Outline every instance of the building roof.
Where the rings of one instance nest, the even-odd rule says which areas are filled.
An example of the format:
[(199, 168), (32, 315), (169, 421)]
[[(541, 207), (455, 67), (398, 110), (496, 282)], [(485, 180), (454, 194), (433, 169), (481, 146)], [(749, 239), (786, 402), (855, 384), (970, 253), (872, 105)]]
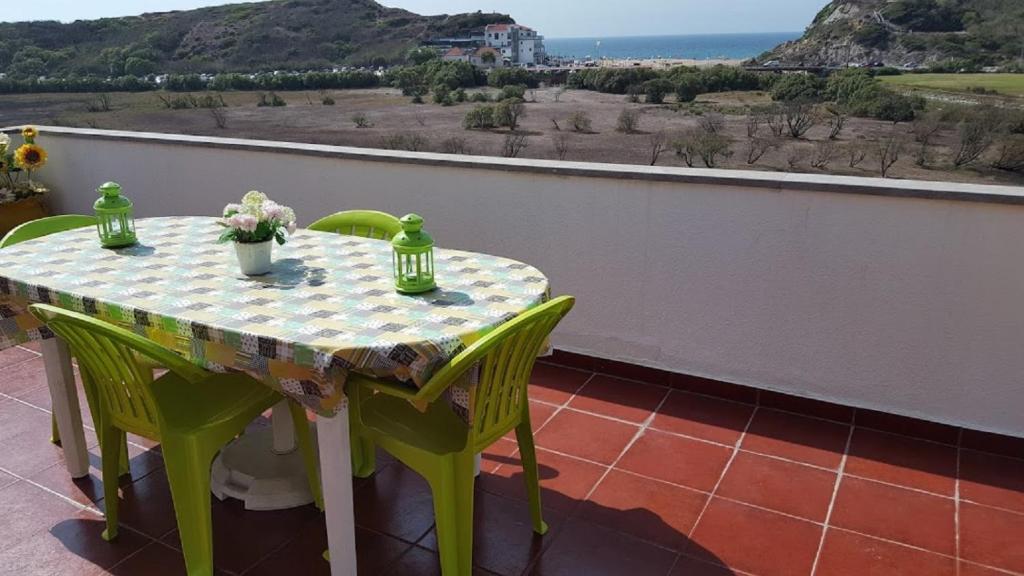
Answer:
[(444, 57), (457, 57), (465, 55), (466, 51), (459, 47), (453, 47), (444, 53)]
[(490, 24), (485, 27), (485, 31), (490, 32), (497, 32), (506, 31), (510, 29), (515, 28), (522, 30), (528, 30), (532, 31), (533, 29), (529, 27), (517, 24)]

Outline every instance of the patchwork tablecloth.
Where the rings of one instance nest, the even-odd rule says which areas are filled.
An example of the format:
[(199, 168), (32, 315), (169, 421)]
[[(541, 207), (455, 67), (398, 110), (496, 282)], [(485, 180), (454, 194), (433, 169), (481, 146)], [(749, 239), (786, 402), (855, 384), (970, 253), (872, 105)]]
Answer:
[[(547, 278), (533, 267), (510, 259), (460, 251), (437, 249), (435, 255), (438, 290), (419, 296), (400, 295), (393, 289), (391, 246), (385, 241), (299, 230), (285, 246), (274, 246), (273, 272), (258, 278), (240, 274), (233, 245), (214, 243), (221, 230), (212, 217), (140, 219), (137, 223), (139, 244), (124, 249), (102, 249), (94, 228), (77, 229), (0, 249), (0, 348), (53, 336), (26, 311), (28, 303), (49, 303), (118, 324), (170, 348), (209, 370), (244, 370), (320, 414), (330, 416), (340, 408), (343, 384), (349, 370), (395, 378), (420, 387), (457, 353), (495, 327), (549, 298)], [(467, 418), (472, 411), (467, 387), (452, 392), (452, 402)]]

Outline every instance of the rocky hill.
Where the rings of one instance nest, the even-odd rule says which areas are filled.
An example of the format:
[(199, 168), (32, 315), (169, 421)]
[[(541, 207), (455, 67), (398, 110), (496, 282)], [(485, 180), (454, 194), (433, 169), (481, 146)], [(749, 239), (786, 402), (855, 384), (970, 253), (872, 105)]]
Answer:
[(514, 22), (508, 15), (479, 13), (425, 17), (405, 10), (385, 7), (372, 0), (272, 0), (138, 16), (63, 23), (50, 21), (36, 22), (0, 23), (0, 70), (15, 78), (68, 74), (113, 76), (171, 72), (262, 71), (278, 69), (302, 69), (341, 65), (382, 64), (401, 60), (409, 49), (425, 38), (460, 34), (482, 29), (486, 24)]
[(802, 38), (781, 45), (757, 58), (760, 63), (775, 60), (785, 64), (843, 66), (851, 63), (866, 64), (878, 62), (893, 66), (946, 66), (950, 68), (975, 68), (985, 66), (1020, 66), (1024, 61), (1024, 0), (833, 0), (820, 11)]

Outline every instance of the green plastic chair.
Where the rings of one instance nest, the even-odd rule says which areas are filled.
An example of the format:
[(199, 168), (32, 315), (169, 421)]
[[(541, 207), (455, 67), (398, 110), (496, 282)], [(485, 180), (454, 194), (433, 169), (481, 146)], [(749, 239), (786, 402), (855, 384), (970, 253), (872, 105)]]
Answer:
[(316, 231), (335, 233), (345, 235), (388, 240), (403, 230), (399, 218), (384, 212), (368, 210), (354, 210), (339, 212), (323, 218), (309, 225), (308, 229)]
[[(89, 226), (95, 226), (97, 222), (95, 216), (81, 215), (59, 215), (35, 220), (24, 223), (9, 231), (0, 241), (0, 249), (5, 248), (26, 241), (61, 232)], [(56, 418), (52, 417), (52, 423), (51, 442), (58, 444), (60, 439)]]
[[(282, 400), (283, 396), (247, 375), (212, 373), (195, 366), (172, 351), (129, 331), (84, 315), (48, 305), (30, 305), (30, 311), (66, 341), (78, 358), (87, 394), (93, 397), (102, 414), (101, 454), (107, 526), (101, 537), (109, 541), (118, 536), (118, 492), (116, 452), (128, 432), (160, 442), (176, 515), (188, 575), (193, 576), (213, 576), (210, 470), (212, 460), (220, 449), (243, 431), (252, 420)], [(322, 506), (316, 463), (304, 409), (290, 401), (296, 436), (306, 465), (311, 487), (318, 506)], [(154, 380), (152, 371), (138, 361), (141, 355), (167, 368), (168, 372)]]
[[(472, 570), (474, 471), (475, 455), (500, 439), (511, 430), (515, 430), (521, 454), (534, 533), (544, 535), (548, 529), (542, 518), (538, 472), (527, 395), (528, 383), (535, 361), (549, 334), (574, 305), (574, 297), (562, 296), (522, 314), (489, 333), (462, 352), (417, 391), (395, 382), (383, 381), (352, 373), (348, 383), (353, 439), (360, 461), (355, 465), (356, 476), (365, 477), (373, 473), (375, 444), (426, 478), (432, 490), (442, 573), (449, 576), (470, 574)], [(447, 389), (475, 366), (479, 366), (479, 382), (476, 388), (472, 426), (467, 426), (445, 401), (436, 401)], [(423, 413), (414, 405), (427, 406)]]

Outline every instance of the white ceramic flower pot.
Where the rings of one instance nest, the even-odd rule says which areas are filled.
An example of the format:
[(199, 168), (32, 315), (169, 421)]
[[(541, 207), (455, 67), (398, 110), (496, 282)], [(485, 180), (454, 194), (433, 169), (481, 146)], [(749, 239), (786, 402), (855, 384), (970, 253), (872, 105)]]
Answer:
[(236, 251), (240, 267), (242, 273), (249, 276), (256, 276), (266, 274), (270, 272), (272, 261), (272, 250), (273, 240), (257, 243), (235, 243)]

